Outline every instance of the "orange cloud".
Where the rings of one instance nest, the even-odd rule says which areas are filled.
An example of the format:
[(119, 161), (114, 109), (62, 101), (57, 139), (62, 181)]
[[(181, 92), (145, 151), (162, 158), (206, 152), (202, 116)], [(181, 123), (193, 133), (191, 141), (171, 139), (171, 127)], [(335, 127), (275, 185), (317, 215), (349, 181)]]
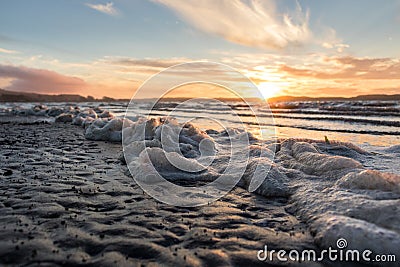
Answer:
[(281, 65), (279, 70), (294, 76), (307, 77), (311, 77), (319, 79), (380, 79), (378, 80), (387, 79), (393, 79), (395, 80), (400, 79), (400, 61), (396, 59), (384, 58), (357, 58), (348, 56), (346, 57), (341, 57), (327, 58), (325, 62), (336, 64), (336, 71), (324, 71), (320, 70), (324, 66), (316, 66), (305, 68), (298, 68), (289, 66), (285, 64)]
[(192, 61), (192, 60), (185, 58), (171, 58), (167, 59), (151, 58), (147, 58), (141, 59), (126, 57), (113, 57), (107, 56), (102, 59), (98, 60), (98, 63), (109, 66), (116, 67), (119, 71), (127, 73), (134, 73), (138, 74), (139, 73), (143, 74), (150, 75), (154, 74), (174, 65), (180, 64)]
[(308, 12), (303, 12), (300, 5), (291, 14), (285, 13), (281, 14), (277, 11), (274, 1), (257, 1), (251, 0), (246, 2), (238, 0), (222, 0), (218, 1), (208, 0), (199, 1), (193, 0), (180, 1), (168, 0), (153, 0), (166, 6), (174, 11), (184, 19), (202, 31), (219, 36), (231, 42), (253, 47), (270, 48), (283, 48), (293, 44), (295, 45), (308, 41), (312, 35), (308, 23), (309, 16)]
[(56, 72), (47, 70), (30, 68), (22, 66), (2, 65), (0, 63), (0, 78), (11, 79), (10, 83), (5, 89), (15, 91), (20, 91), (51, 94), (64, 93), (78, 93), (87, 87), (87, 85), (85, 81), (79, 78), (63, 75)]

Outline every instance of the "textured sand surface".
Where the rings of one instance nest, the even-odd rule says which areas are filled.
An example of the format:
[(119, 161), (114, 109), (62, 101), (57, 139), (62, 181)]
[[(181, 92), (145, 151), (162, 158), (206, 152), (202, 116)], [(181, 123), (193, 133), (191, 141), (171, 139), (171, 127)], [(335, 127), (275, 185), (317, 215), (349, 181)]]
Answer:
[[(267, 245), (271, 249), (317, 249), (307, 227), (286, 211), (287, 198), (263, 198), (238, 187), (222, 199), (207, 206), (196, 208), (177, 208), (159, 203), (145, 194), (126, 173), (128, 169), (117, 160), (122, 148), (120, 144), (87, 141), (81, 128), (61, 123), (32, 123), (31, 119), (25, 117), (8, 122), (6, 117), (0, 120), (0, 265), (23, 265), (34, 266), (39, 264), (47, 266), (62, 265), (113, 266), (159, 265), (168, 266), (269, 266), (257, 260), (257, 251)], [(303, 266), (322, 266), (315, 263), (294, 263)], [(274, 262), (275, 265), (293, 266), (293, 263)]]

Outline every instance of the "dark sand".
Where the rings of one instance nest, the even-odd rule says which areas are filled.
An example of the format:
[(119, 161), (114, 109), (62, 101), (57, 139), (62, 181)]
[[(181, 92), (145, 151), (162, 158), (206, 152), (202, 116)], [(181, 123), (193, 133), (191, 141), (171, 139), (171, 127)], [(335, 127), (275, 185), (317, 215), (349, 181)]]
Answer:
[[(222, 199), (207, 206), (196, 208), (178, 208), (159, 203), (144, 193), (127, 174), (127, 169), (118, 159), (122, 149), (120, 144), (86, 141), (81, 128), (61, 123), (28, 123), (32, 119), (24, 117), (13, 123), (3, 116), (0, 121), (0, 265), (48, 266), (61, 265), (112, 266), (162, 265), (167, 266), (271, 266), (257, 260), (257, 251), (268, 245), (268, 249), (317, 249), (306, 226), (284, 210), (288, 200), (284, 198), (267, 199), (237, 188)], [(294, 263), (274, 262), (280, 266), (322, 266), (317, 263)]]

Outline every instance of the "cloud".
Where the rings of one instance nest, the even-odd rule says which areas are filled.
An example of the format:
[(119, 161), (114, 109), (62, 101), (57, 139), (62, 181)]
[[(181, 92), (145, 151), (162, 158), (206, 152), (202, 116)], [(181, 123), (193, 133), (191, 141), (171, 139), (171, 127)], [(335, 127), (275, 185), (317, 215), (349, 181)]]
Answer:
[(214, 77), (215, 78), (227, 78), (228, 76), (230, 81), (242, 80), (230, 75), (230, 71), (227, 72), (225, 68), (218, 66), (208, 65), (210, 64), (203, 64), (209, 61), (205, 60), (196, 60), (185, 58), (172, 58), (166, 59), (150, 58), (140, 59), (124, 57), (106, 57), (98, 62), (105, 64), (120, 67), (119, 70), (125, 72), (150, 74), (154, 74), (175, 65), (182, 64), (190, 62), (191, 63), (190, 67), (186, 68), (183, 66), (176, 70), (168, 70), (168, 74), (171, 75), (189, 77), (196, 79), (205, 75)]
[(86, 82), (79, 78), (63, 75), (56, 72), (42, 69), (37, 69), (20, 66), (4, 65), (0, 64), (0, 78), (11, 78), (12, 80), (10, 84), (5, 89), (13, 91), (19, 91), (39, 93), (47, 93), (51, 94), (60, 93), (76, 93), (87, 86)]
[(146, 58), (142, 59), (126, 57), (121, 57), (107, 56), (101, 59), (100, 59), (95, 62), (96, 65), (114, 69), (122, 73), (131, 73), (132, 75), (139, 74), (146, 75), (142, 78), (144, 79), (150, 75), (151, 75), (166, 69), (167, 68), (175, 65), (193, 61), (193, 60), (186, 58), (171, 58), (167, 59), (153, 58)]
[(167, 68), (174, 65), (180, 64), (186, 62), (191, 61), (190, 59), (184, 58), (175, 58), (165, 59), (149, 58), (141, 59), (125, 57), (104, 57), (106, 58), (102, 61), (109, 63), (117, 65), (130, 66), (141, 67), (162, 68)]
[(299, 67), (292, 67), (285, 64), (281, 64), (280, 70), (288, 74), (299, 77), (311, 77), (319, 79), (374, 79), (378, 80), (389, 79), (397, 80), (400, 79), (400, 60), (388, 58), (359, 58), (348, 56), (344, 57), (338, 57), (326, 58), (325, 62), (332, 65), (330, 67), (331, 71), (321, 71), (322, 66), (314, 66), (305, 68)]
[(317, 26), (319, 29), (318, 33), (320, 33), (318, 37), (316, 37), (314, 41), (323, 48), (331, 50), (335, 50), (339, 53), (343, 53), (346, 49), (350, 48), (350, 45), (346, 43), (340, 38), (337, 35), (337, 33), (335, 29), (319, 24)]
[[(398, 93), (400, 86), (400, 60), (393, 58), (368, 58), (348, 56), (327, 56), (323, 53), (310, 53), (298, 54), (261, 52), (257, 54), (251, 53), (237, 54), (233, 52), (225, 51), (215, 54), (215, 58), (221, 62), (237, 69), (257, 84), (264, 83), (269, 83), (281, 89), (277, 95), (335, 96), (333, 95), (350, 96), (363, 94), (388, 93)], [(196, 60), (188, 58), (138, 58), (115, 56), (110, 56), (99, 58), (93, 61), (76, 63), (72, 62), (65, 62), (52, 58), (38, 56), (18, 62), (25, 67), (0, 63), (0, 86), (8, 90), (21, 91), (28, 91), (38, 93), (78, 93), (84, 95), (92, 95), (96, 97), (109, 96), (117, 98), (130, 98), (138, 87), (153, 74), (171, 66)], [(198, 80), (203, 77), (214, 77), (240, 86), (236, 76), (227, 74), (223, 69), (208, 68), (184, 69), (180, 71), (170, 71), (172, 81), (185, 76)], [(152, 97), (160, 92), (156, 87), (146, 93), (145, 97)], [(77, 75), (83, 79), (64, 75), (67, 73)], [(50, 69), (55, 71), (41, 70), (37, 68)], [(163, 82), (160, 86), (167, 86)]]
[(266, 48), (283, 48), (292, 45), (297, 45), (307, 42), (312, 36), (308, 23), (309, 17), (309, 12), (303, 12), (299, 4), (296, 10), (291, 14), (279, 14), (272, 0), (264, 1), (258, 1), (252, 0), (245, 2), (238, 0), (222, 0), (218, 1), (210, 0), (199, 1), (195, 0), (178, 1), (174, 0), (153, 0), (162, 4), (176, 12), (181, 17), (192, 25), (205, 32), (219, 36), (231, 42), (253, 47)]
[(351, 46), (350, 45), (341, 43), (334, 43), (325, 42), (321, 44), (324, 48), (331, 49), (337, 49), (335, 50), (339, 53), (345, 52), (343, 51)]
[(20, 53), (18, 51), (5, 49), (4, 48), (0, 48), (0, 53), (13, 54), (15, 54)]
[(106, 14), (110, 15), (115, 16), (119, 14), (118, 10), (115, 8), (114, 7), (114, 3), (112, 2), (110, 2), (106, 4), (94, 4), (86, 3), (85, 5), (93, 9)]

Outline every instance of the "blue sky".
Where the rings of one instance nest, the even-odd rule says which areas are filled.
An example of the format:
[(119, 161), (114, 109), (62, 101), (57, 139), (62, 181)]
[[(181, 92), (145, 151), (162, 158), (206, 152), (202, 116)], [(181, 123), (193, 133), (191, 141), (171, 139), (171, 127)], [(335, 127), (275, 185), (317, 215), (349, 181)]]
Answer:
[[(115, 1), (114, 5), (120, 14), (116, 16), (111, 16), (92, 9), (85, 5), (85, 1), (57, 1), (51, 0), (27, 1), (18, 0), (4, 2), (0, 14), (1, 18), (0, 31), (3, 36), (17, 41), (10, 42), (7, 47), (18, 50), (22, 50), (34, 54), (50, 54), (68, 60), (89, 60), (108, 55), (115, 55), (135, 57), (170, 57), (193, 56), (200, 57), (206, 55), (209, 48), (223, 49), (230, 44), (223, 40), (194, 31), (175, 16), (173, 12), (158, 4), (148, 1)], [(104, 2), (88, 1), (87, 3), (108, 3)]]
[[(243, 1), (184, 1), (162, 0), (149, 1), (143, 0), (86, 1), (72, 0), (3, 0), (0, 5), (0, 87), (12, 90), (36, 91), (46, 93), (70, 92), (100, 96), (106, 94), (113, 87), (117, 87), (117, 96), (126, 96), (152, 73), (162, 70), (159, 66), (193, 60), (210, 60), (232, 65), (252, 78), (264, 81), (264, 90), (273, 90), (282, 94), (300, 94), (295, 88), (304, 88), (303, 92), (314, 94), (312, 83), (324, 95), (332, 95), (339, 86), (334, 82), (344, 79), (339, 93), (344, 94), (344, 88), (364, 87), (362, 82), (352, 85), (347, 68), (353, 65), (355, 79), (366, 76), (370, 80), (364, 90), (358, 89), (357, 93), (394, 93), (400, 82), (395, 79), (376, 79), (375, 73), (365, 73), (383, 65), (392, 71), (398, 71), (400, 35), (400, 1), (343, 0), (327, 1), (311, 0), (298, 2), (289, 0), (273, 1)], [(82, 83), (73, 82), (71, 86), (57, 86), (57, 78), (52, 77), (54, 85), (41, 84), (28, 86), (27, 73), (41, 74), (39, 70), (44, 70), (57, 75), (80, 79)], [(344, 74), (329, 79), (317, 73), (323, 67), (332, 73), (339, 72)], [(350, 58), (355, 61), (351, 64), (339, 58)], [(144, 71), (143, 66), (151, 67), (154, 63), (153, 70)], [(131, 59), (129, 66), (119, 61)], [(285, 21), (285, 16), (291, 18), (290, 26)], [(15, 74), (16, 68), (23, 68)]]

